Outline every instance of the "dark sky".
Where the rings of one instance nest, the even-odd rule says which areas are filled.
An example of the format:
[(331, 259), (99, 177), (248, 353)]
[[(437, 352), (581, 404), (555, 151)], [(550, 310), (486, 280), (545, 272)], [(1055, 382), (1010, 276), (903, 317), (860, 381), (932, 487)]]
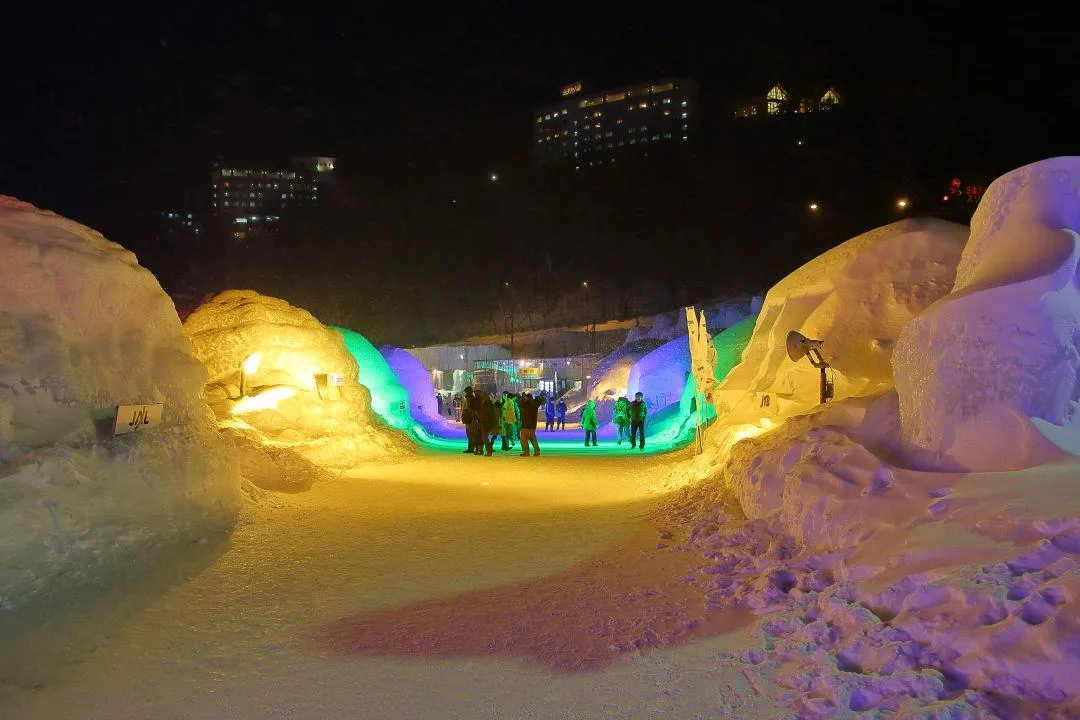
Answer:
[(1075, 132), (1077, 47), (1070, 27), (1022, 4), (999, 16), (970, 3), (937, 3), (930, 11), (874, 2), (858, 13), (840, 14), (806, 2), (796, 11), (748, 3), (682, 3), (356, 2), (340, 4), (293, 2), (243, 6), (220, 3), (142, 3), (141, 9), (111, 10), (108, 3), (30, 4), (4, 34), (0, 148), (0, 189), (122, 237), (125, 208), (191, 204), (193, 191), (203, 191), (212, 158), (266, 163), (293, 154), (325, 154), (391, 193), (407, 193), (474, 172), (509, 171), (530, 159), (531, 110), (557, 99), (558, 86), (579, 79), (600, 87), (670, 76), (693, 76), (714, 108), (780, 80), (789, 86), (835, 84), (851, 102), (880, 103), (919, 101), (968, 115), (970, 123), (1009, 126), (1002, 136), (1033, 153), (1067, 146)]

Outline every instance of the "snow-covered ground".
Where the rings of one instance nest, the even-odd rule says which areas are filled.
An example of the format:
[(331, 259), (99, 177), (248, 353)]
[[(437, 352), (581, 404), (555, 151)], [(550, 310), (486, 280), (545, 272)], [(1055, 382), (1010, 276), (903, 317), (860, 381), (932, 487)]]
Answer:
[(377, 464), (295, 495), (267, 495), (246, 507), (230, 544), (199, 574), (156, 593), (71, 664), (45, 663), (43, 656), (64, 657), (61, 647), (37, 647), (42, 674), (0, 691), (0, 717), (60, 720), (67, 718), (402, 718), (747, 717), (747, 706), (772, 716), (772, 705), (752, 688), (763, 677), (716, 665), (720, 654), (742, 652), (748, 641), (736, 630), (746, 617), (738, 612), (707, 618), (703, 596), (681, 580), (695, 556), (656, 549), (656, 535), (646, 519), (659, 503), (649, 484), (668, 472), (664, 457), (524, 459), (513, 455), (491, 458), (441, 454), (393, 464)]

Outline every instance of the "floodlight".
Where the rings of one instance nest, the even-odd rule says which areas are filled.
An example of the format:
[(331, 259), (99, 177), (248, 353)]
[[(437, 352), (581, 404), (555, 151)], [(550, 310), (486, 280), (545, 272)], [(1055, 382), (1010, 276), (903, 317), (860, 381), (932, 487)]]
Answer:
[(833, 398), (834, 394), (834, 382), (828, 379), (826, 371), (830, 366), (821, 354), (820, 349), (823, 344), (823, 340), (813, 340), (792, 329), (788, 334), (786, 340), (786, 346), (789, 357), (793, 362), (798, 362), (804, 355), (814, 367), (820, 369), (820, 402), (824, 403)]

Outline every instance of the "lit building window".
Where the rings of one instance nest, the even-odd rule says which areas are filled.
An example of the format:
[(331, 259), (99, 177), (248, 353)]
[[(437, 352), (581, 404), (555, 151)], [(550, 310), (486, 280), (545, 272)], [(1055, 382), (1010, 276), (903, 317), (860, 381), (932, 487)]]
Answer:
[(770, 89), (766, 95), (767, 104), (766, 105), (766, 110), (768, 114), (776, 114), (780, 112), (782, 108), (782, 103), (788, 102), (788, 94), (781, 84), (777, 84)]

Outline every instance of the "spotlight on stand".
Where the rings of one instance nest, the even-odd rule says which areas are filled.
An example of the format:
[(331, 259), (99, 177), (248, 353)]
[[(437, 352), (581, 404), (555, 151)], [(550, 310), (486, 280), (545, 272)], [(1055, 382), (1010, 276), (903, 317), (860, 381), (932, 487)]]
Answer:
[(804, 355), (814, 367), (820, 369), (820, 402), (824, 403), (833, 398), (834, 394), (834, 382), (828, 379), (826, 371), (830, 366), (824, 359), (820, 351), (823, 341), (810, 339), (796, 331), (792, 330), (788, 333), (786, 341), (787, 351), (789, 356), (793, 362), (798, 362)]

